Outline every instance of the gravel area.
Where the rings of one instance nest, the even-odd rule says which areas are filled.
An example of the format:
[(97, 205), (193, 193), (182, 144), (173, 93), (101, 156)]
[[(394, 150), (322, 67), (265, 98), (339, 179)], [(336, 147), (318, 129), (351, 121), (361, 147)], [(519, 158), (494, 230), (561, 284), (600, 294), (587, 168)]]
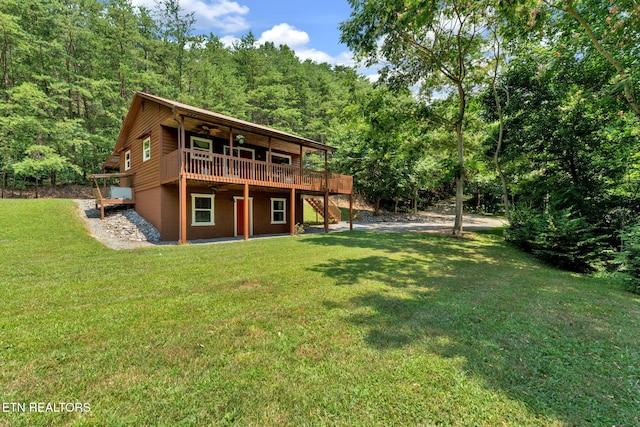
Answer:
[[(354, 222), (353, 230), (372, 231), (405, 232), (414, 232), (451, 233), (454, 224), (455, 215), (438, 211), (419, 212), (418, 214), (401, 214), (385, 213), (375, 216), (371, 211), (360, 211), (357, 218)], [(473, 231), (490, 229), (507, 225), (506, 220), (500, 218), (471, 214), (464, 214), (463, 219), (463, 231)], [(339, 231), (347, 230), (349, 226), (348, 222), (343, 222), (332, 227), (332, 230)]]
[(117, 209), (112, 207), (108, 208), (104, 221), (100, 219), (100, 210), (95, 208), (95, 200), (77, 199), (81, 216), (85, 221), (90, 232), (90, 234), (100, 242), (112, 249), (132, 249), (142, 247), (146, 247), (160, 244), (160, 235), (156, 228), (148, 222), (132, 209)]
[[(148, 222), (132, 209), (118, 209), (110, 207), (104, 221), (100, 220), (100, 211), (95, 208), (95, 203), (93, 199), (77, 199), (81, 217), (85, 220), (91, 235), (100, 242), (112, 249), (132, 249), (163, 244), (176, 244), (176, 242), (166, 242), (160, 241), (160, 235), (156, 228)], [(446, 212), (421, 212), (417, 214), (398, 214), (386, 213), (376, 216), (368, 211), (360, 211), (354, 222), (354, 230), (373, 231), (406, 232), (434, 232), (443, 233), (450, 232), (453, 226), (454, 215)], [(499, 227), (505, 225), (506, 221), (502, 219), (479, 215), (465, 214), (463, 220), (464, 231), (471, 231)], [(330, 225), (330, 231), (344, 231), (349, 229), (348, 221)], [(314, 226), (307, 229), (308, 233), (323, 231), (321, 226)], [(205, 242), (217, 242), (235, 240), (239, 239), (213, 239)]]

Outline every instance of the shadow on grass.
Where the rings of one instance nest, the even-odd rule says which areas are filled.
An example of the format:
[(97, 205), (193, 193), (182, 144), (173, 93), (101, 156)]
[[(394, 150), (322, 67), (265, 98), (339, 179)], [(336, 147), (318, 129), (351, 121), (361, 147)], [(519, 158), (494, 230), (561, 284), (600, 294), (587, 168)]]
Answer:
[[(617, 361), (624, 360), (632, 364), (638, 361), (639, 346), (629, 348), (610, 322), (625, 323), (623, 318), (598, 306), (598, 300), (604, 293), (589, 297), (581, 279), (556, 270), (546, 269), (503, 243), (495, 236), (461, 240), (443, 236), (409, 234), (352, 232), (309, 239), (305, 243), (320, 245), (346, 255), (311, 268), (332, 279), (339, 286), (375, 285), (373, 289), (363, 286), (347, 301), (324, 301), (327, 309), (343, 309), (347, 314), (345, 320), (365, 330), (365, 344), (381, 352), (410, 346), (420, 351), (450, 358), (464, 357), (466, 375), (482, 378), (484, 384), (526, 404), (534, 414), (558, 417), (570, 425), (634, 425), (640, 422), (634, 409), (638, 401), (638, 367), (624, 372)], [(349, 258), (349, 247), (368, 248), (373, 252), (358, 258)], [(624, 378), (636, 378), (636, 385)]]

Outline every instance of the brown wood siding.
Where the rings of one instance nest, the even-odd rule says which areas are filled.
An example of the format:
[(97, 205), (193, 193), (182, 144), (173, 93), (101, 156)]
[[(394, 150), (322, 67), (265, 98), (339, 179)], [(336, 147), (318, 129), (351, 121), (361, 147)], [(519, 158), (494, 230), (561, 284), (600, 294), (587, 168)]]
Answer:
[(165, 155), (170, 153), (178, 149), (178, 128), (172, 128), (163, 126), (161, 127), (162, 139), (162, 154)]
[[(196, 240), (229, 237), (234, 237), (234, 197), (243, 197), (243, 191), (221, 191), (215, 194), (214, 205), (214, 226), (192, 226), (192, 194), (211, 194), (210, 187), (187, 186), (187, 240)], [(250, 190), (250, 196), (253, 200), (253, 227), (254, 235), (271, 234), (288, 234), (290, 229), (289, 223), (290, 195), (289, 191), (281, 192), (258, 192)], [(178, 215), (178, 189), (176, 185), (164, 185), (161, 191), (162, 220), (160, 227), (156, 226), (160, 232), (162, 241), (174, 241), (178, 239), (179, 220)], [(283, 198), (287, 200), (286, 224), (271, 224), (271, 198)], [(297, 217), (302, 215), (298, 212), (301, 206), (296, 205)]]
[(160, 187), (150, 189), (141, 191), (137, 190), (135, 194), (136, 201), (135, 210), (161, 232), (162, 232), (161, 209), (161, 196)]
[(164, 241), (178, 241), (179, 221), (179, 193), (177, 185), (166, 185), (161, 187), (161, 199), (162, 223), (160, 231), (161, 239)]
[[(250, 191), (250, 196), (253, 196), (254, 208), (254, 235), (289, 233), (289, 222), (290, 196), (289, 192), (277, 193), (259, 193)], [(285, 218), (288, 223), (282, 224), (271, 224), (271, 198), (279, 198), (287, 200)]]
[[(166, 139), (163, 134), (161, 137), (162, 129), (160, 125), (161, 122), (172, 116), (171, 110), (164, 106), (147, 101), (141, 105), (135, 121), (127, 137), (127, 146), (124, 151), (131, 150), (131, 168), (128, 172), (135, 172), (135, 187), (136, 193), (140, 193), (160, 185), (159, 174), (159, 169), (161, 154), (161, 141)], [(147, 137), (151, 137), (151, 156), (149, 160), (143, 162), (143, 142)], [(124, 164), (121, 169), (124, 170)]]

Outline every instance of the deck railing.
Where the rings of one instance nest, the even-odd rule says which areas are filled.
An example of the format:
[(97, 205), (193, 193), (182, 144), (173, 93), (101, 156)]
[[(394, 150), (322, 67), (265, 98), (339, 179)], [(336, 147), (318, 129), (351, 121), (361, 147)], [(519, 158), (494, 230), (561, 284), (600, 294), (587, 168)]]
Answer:
[[(194, 150), (184, 149), (186, 150), (177, 150), (164, 156), (161, 166), (161, 181), (166, 182), (177, 180), (179, 172), (179, 156), (182, 155), (184, 170), (187, 179), (203, 181), (233, 183), (268, 186), (282, 188), (293, 188), (314, 191), (324, 191), (326, 178), (324, 172), (314, 171), (287, 165), (282, 165), (261, 161), (240, 158)], [(352, 177), (328, 173), (328, 188), (331, 193), (351, 194), (353, 182)]]

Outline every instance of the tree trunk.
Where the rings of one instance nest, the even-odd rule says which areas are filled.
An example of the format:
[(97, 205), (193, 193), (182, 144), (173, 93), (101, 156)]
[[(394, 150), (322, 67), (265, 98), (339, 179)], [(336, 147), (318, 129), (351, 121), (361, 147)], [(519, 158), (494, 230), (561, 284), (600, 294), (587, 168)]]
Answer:
[(458, 161), (456, 167), (455, 177), (456, 187), (455, 221), (454, 222), (453, 235), (460, 236), (463, 234), (463, 207), (464, 185), (464, 149), (463, 140), (462, 123), (458, 123), (456, 126), (456, 130), (458, 154)]
[(376, 216), (380, 214), (380, 207), (381, 199), (380, 197), (376, 197), (375, 203), (375, 207), (374, 214)]
[(2, 176), (2, 185), (1, 194), (0, 198), (4, 198), (5, 193), (6, 181), (6, 166), (3, 167)]
[[(500, 154), (503, 142), (504, 128), (504, 118), (498, 93), (497, 88), (497, 84), (498, 62), (500, 54), (499, 45), (498, 46), (497, 57), (494, 71), (493, 88), (494, 99), (496, 105), (499, 123), (499, 130), (497, 144), (493, 159), (496, 170), (500, 180), (503, 193), (502, 198), (506, 217), (509, 218), (510, 214), (510, 209), (508, 189), (506, 180), (499, 161)], [(508, 101), (508, 94), (507, 92), (507, 103)]]
[(459, 107), (458, 118), (455, 124), (455, 130), (457, 141), (457, 150), (458, 156), (455, 175), (456, 187), (456, 195), (455, 218), (453, 232), (453, 236), (462, 236), (463, 232), (463, 202), (465, 177), (464, 150), (464, 138), (463, 131), (464, 117), (466, 109), (466, 94), (461, 81), (458, 81), (457, 84), (459, 100), (460, 102)]

